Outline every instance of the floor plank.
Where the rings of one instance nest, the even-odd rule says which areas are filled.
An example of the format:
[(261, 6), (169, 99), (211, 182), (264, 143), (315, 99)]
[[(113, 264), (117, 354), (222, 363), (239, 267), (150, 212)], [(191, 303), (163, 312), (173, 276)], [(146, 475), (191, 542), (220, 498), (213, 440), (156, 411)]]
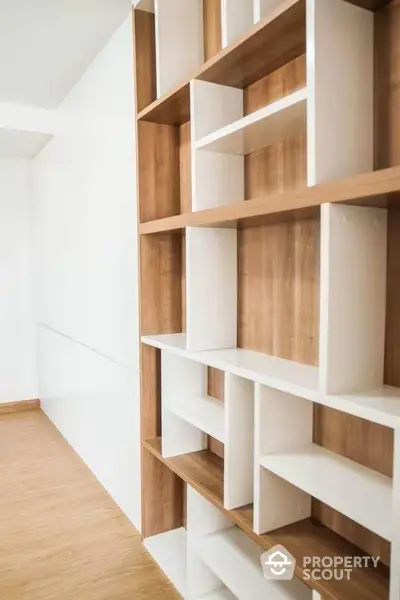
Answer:
[(0, 598), (10, 600), (139, 600), (149, 599), (178, 600), (179, 596), (141, 544), (140, 536), (93, 475), (40, 409), (27, 412), (8, 414), (0, 417)]

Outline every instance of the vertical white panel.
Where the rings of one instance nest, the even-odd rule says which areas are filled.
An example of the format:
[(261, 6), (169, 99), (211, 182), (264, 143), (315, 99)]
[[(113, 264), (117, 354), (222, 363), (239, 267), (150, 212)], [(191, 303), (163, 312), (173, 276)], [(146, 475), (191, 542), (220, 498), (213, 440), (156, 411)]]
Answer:
[(32, 207), (29, 188), (30, 164), (27, 160), (0, 160), (0, 334), (0, 403), (38, 398), (36, 363), (36, 331), (34, 307), (34, 282), (31, 240), (32, 224)]
[(155, 0), (156, 48), (157, 78), (157, 93), (158, 97), (170, 91), (173, 87), (189, 77), (204, 61), (203, 28), (203, 0)]
[(253, 24), (253, 11), (252, 0), (221, 0), (221, 14), (222, 36), (222, 48), (227, 46), (249, 30)]
[(393, 535), (391, 547), (390, 583), (390, 600), (400, 600), (400, 430), (396, 429), (394, 433), (394, 459), (393, 482)]
[(187, 294), (186, 305), (186, 329), (187, 349), (191, 351), (236, 347), (237, 343), (237, 231), (233, 229), (203, 228), (186, 228), (186, 290)]
[(268, 16), (270, 12), (278, 6), (281, 2), (281, 0), (253, 0), (254, 10), (254, 23), (256, 23), (262, 19)]
[(244, 200), (244, 157), (196, 150), (194, 142), (228, 124), (232, 123), (243, 116), (243, 90), (196, 80), (191, 82), (191, 123), (192, 155), (192, 205), (194, 211), (225, 205)]
[(240, 202), (244, 200), (244, 156), (229, 154), (224, 154), (193, 149), (192, 154), (192, 203), (193, 211), (203, 210), (220, 206), (232, 204), (236, 202)]
[(176, 416), (168, 409), (168, 405), (174, 402), (175, 397), (179, 399), (205, 395), (207, 387), (207, 375), (205, 366), (174, 355), (166, 351), (162, 351), (161, 369), (162, 389), (162, 453), (164, 457), (175, 456), (207, 448), (207, 437), (203, 432)]
[(198, 597), (215, 590), (221, 586), (221, 582), (204, 563), (193, 548), (198, 538), (213, 533), (229, 528), (232, 524), (230, 520), (192, 488), (187, 484), (187, 585), (190, 597)]
[(310, 516), (311, 512), (311, 497), (295, 487), (261, 467), (259, 463), (259, 455), (293, 449), (312, 442), (313, 420), (313, 404), (303, 399), (255, 383), (255, 456), (254, 475), (255, 479), (254, 494), (254, 528), (257, 533), (261, 534), (279, 527), (284, 526)]
[(224, 459), (224, 507), (230, 510), (253, 502), (254, 441), (254, 383), (226, 372), (225, 377), (225, 425), (226, 435)]
[(387, 230), (387, 211), (383, 209), (324, 204), (321, 210), (321, 282), (320, 315), (320, 385), (322, 390), (328, 393), (362, 391), (383, 384), (386, 290)]
[(327, 180), (349, 176), (358, 173), (372, 170), (373, 164), (373, 13), (353, 5), (344, 0), (307, 0), (307, 77), (308, 95), (307, 116), (308, 126), (308, 184), (313, 185)]
[(244, 90), (199, 80), (191, 80), (190, 85), (191, 119), (191, 127), (192, 143), (213, 132), (243, 117), (243, 91)]

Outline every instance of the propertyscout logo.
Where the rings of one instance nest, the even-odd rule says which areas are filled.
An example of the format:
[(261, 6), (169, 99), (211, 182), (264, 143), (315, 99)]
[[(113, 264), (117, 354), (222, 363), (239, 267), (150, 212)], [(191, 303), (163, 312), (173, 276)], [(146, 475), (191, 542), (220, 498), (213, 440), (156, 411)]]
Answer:
[[(321, 580), (327, 581), (332, 580), (350, 580), (353, 570), (363, 568), (371, 567), (376, 568), (381, 557), (361, 556), (327, 556), (323, 557), (309, 556), (304, 556), (300, 564), (304, 581), (312, 580), (316, 581)], [(278, 545), (261, 555), (261, 563), (265, 579), (286, 580), (291, 580), (294, 576), (296, 560), (282, 545)]]

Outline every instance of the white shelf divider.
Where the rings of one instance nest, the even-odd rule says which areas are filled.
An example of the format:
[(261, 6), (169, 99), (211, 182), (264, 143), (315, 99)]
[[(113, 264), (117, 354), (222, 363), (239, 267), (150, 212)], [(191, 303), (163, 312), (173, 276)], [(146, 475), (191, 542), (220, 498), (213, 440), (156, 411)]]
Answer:
[(308, 99), (307, 107), (308, 185), (314, 185), (332, 179), (337, 179), (373, 170), (373, 122), (374, 17), (373, 12), (356, 6), (344, 0), (307, 0), (306, 8), (307, 16), (307, 77)]
[(174, 414), (199, 429), (215, 438), (223, 443), (225, 442), (225, 408), (224, 403), (217, 399), (209, 396), (204, 396), (200, 397), (186, 397), (176, 398), (170, 403), (169, 408)]
[(260, 557), (264, 550), (254, 542), (245, 534), (235, 526), (222, 531), (208, 535), (196, 541), (196, 549), (203, 560), (240, 600), (296, 600), (312, 600), (312, 591), (306, 585), (296, 578), (291, 581), (276, 581), (264, 579)]
[(184, 528), (179, 528), (148, 538), (144, 539), (144, 545), (148, 551), (178, 591), (184, 598), (188, 598), (186, 580), (186, 532)]
[(400, 600), (400, 431), (398, 428), (394, 433), (394, 456), (393, 479), (393, 534), (391, 547), (390, 570), (390, 600)]
[(195, 351), (236, 346), (237, 342), (237, 231), (233, 229), (205, 228), (186, 228), (186, 317), (187, 345), (188, 349)]
[(392, 483), (390, 478), (330, 451), (315, 444), (287, 451), (266, 454), (260, 457), (260, 465), (310, 495), (319, 500), (387, 540), (391, 540), (393, 532)]
[(254, 449), (254, 386), (252, 382), (228, 373), (225, 376), (225, 398), (226, 436), (224, 458), (224, 507), (230, 510), (252, 503), (254, 488), (253, 481)]
[(387, 210), (376, 208), (326, 204), (321, 207), (321, 273), (320, 326), (320, 386), (323, 391), (334, 394), (370, 390), (383, 384), (385, 332), (387, 240)]
[(149, 345), (209, 366), (293, 395), (394, 429), (400, 427), (400, 390), (396, 387), (384, 385), (380, 385), (361, 392), (347, 393), (327, 393), (319, 389), (319, 379), (318, 368), (239, 348), (233, 348), (200, 352), (191, 352), (186, 349), (186, 336), (182, 334), (164, 334), (165, 335), (142, 336), (142, 342)]
[(243, 117), (243, 90), (202, 81), (193, 80), (190, 85), (191, 122), (192, 205), (193, 211), (201, 210), (243, 201), (244, 197), (244, 157), (240, 156), (205, 152), (196, 150), (195, 142), (210, 133)]
[(257, 151), (305, 129), (306, 121), (307, 89), (303, 88), (228, 125), (198, 140), (195, 144), (195, 148), (221, 153), (244, 155)]
[(255, 429), (254, 452), (255, 456), (254, 469), (254, 529), (256, 533), (261, 534), (298, 521), (311, 516), (311, 497), (302, 490), (295, 487), (270, 471), (266, 471), (262, 465), (262, 457), (274, 453), (287, 451), (312, 442), (313, 430), (313, 404), (303, 399), (257, 384), (255, 388)]
[(157, 83), (157, 97), (161, 96), (186, 79), (204, 62), (203, 21), (203, 0), (155, 0), (155, 12)]
[(253, 24), (253, 11), (252, 0), (221, 0), (221, 15), (222, 37), (222, 47), (224, 48), (236, 40), (243, 34), (250, 30)]
[(138, 10), (142, 10), (146, 12), (154, 13), (155, 11), (154, 0), (133, 0), (133, 4), (134, 8)]
[(281, 0), (253, 0), (254, 23), (258, 22), (264, 18), (281, 3)]
[(205, 433), (190, 423), (177, 416), (173, 408), (176, 402), (180, 403), (193, 397), (201, 397), (206, 395), (207, 377), (206, 369), (203, 365), (163, 351), (161, 359), (162, 403), (162, 453), (164, 457), (171, 457), (196, 451), (207, 448), (207, 438)]
[(221, 581), (198, 554), (195, 548), (197, 540), (206, 535), (225, 529), (231, 526), (230, 520), (197, 492), (189, 485), (187, 485), (187, 557), (187, 583), (188, 591), (191, 596), (200, 596), (206, 594), (210, 594), (217, 593), (221, 585)]

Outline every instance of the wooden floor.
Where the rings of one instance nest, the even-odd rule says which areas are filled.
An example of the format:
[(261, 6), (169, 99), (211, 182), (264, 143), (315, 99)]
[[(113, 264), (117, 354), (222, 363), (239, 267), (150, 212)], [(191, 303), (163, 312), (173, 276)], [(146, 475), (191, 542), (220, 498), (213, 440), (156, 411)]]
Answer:
[(40, 409), (0, 416), (0, 600), (176, 600), (180, 598), (141, 544), (139, 535), (80, 459)]

